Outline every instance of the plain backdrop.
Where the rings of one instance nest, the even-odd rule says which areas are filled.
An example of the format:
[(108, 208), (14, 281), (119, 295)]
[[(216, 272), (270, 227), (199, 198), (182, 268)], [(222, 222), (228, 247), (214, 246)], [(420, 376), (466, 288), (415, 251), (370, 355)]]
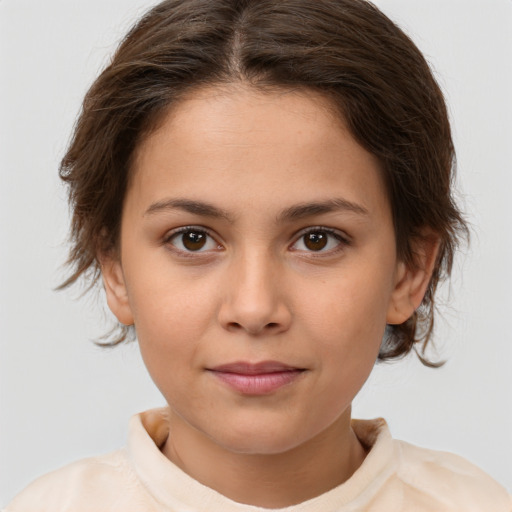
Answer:
[[(84, 93), (132, 22), (155, 2), (144, 0), (0, 0), (0, 504), (5, 504), (36, 476), (76, 459), (113, 450), (124, 444), (129, 417), (134, 413), (165, 403), (144, 370), (136, 343), (111, 350), (98, 348), (90, 341), (110, 328), (112, 318), (105, 310), (101, 294), (79, 299), (79, 291), (53, 292), (63, 275), (68, 215), (65, 192), (57, 177), (58, 163), (63, 154)], [(449, 103), (458, 155), (458, 197), (473, 227), (472, 244), (457, 258), (451, 287), (444, 287), (442, 313), (436, 335), (439, 356), (449, 360), (441, 370), (423, 368), (414, 358), (378, 366), (354, 403), (355, 417), (385, 416), (394, 436), (426, 447), (457, 452), (477, 464), (512, 491), (512, 337), (510, 320), (512, 316), (512, 0), (382, 0), (375, 2), (410, 34), (433, 66)]]

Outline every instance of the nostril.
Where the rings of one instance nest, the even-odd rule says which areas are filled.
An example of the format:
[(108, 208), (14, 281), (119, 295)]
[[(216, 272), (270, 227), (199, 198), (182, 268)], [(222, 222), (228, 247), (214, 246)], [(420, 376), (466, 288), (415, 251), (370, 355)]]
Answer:
[(254, 326), (245, 326), (237, 322), (230, 322), (225, 326), (228, 330), (233, 332), (241, 330), (244, 330), (252, 334), (256, 334), (261, 333), (267, 331), (274, 331), (279, 329), (280, 324), (276, 322), (271, 322), (263, 326), (263, 328), (257, 328)]

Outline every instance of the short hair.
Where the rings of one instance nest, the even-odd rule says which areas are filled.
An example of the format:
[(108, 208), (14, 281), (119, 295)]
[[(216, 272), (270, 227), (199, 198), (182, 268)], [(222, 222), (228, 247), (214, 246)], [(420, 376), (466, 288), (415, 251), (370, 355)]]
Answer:
[[(439, 252), (427, 291), (420, 307), (404, 324), (387, 326), (379, 355), (380, 361), (400, 357), (414, 349), (423, 363), (429, 366), (438, 366), (425, 357), (425, 350), (432, 335), (434, 323), (434, 295), (440, 279), (450, 276), (455, 248), (462, 234), (467, 234), (466, 224), (453, 199), (452, 190), (455, 168), (455, 156), (447, 110), (442, 93), (423, 55), (407, 35), (370, 2), (363, 0), (165, 0), (147, 12), (126, 35), (108, 65), (87, 92), (69, 147), (61, 163), (60, 176), (69, 187), (69, 200), (72, 212), (69, 260), (73, 272), (60, 288), (68, 287), (83, 275), (91, 287), (100, 277), (99, 254), (118, 248), (123, 203), (131, 172), (135, 147), (156, 128), (161, 117), (186, 94), (200, 87), (242, 83), (261, 90), (298, 89), (320, 93), (330, 100), (336, 115), (342, 118), (355, 140), (380, 161), (391, 207), (398, 257), (410, 266), (415, 264), (414, 241), (424, 236), (425, 227), (434, 232), (440, 241)], [(119, 326), (120, 330), (109, 343), (115, 344), (127, 338), (129, 327)]]

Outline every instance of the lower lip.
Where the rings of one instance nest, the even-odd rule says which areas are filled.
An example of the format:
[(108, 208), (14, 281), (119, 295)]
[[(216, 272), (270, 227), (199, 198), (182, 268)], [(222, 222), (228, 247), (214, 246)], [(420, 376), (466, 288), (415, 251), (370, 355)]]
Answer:
[(303, 370), (291, 370), (289, 371), (275, 372), (263, 374), (243, 374), (215, 371), (211, 372), (219, 379), (232, 388), (241, 393), (247, 395), (263, 395), (272, 393), (283, 387), (292, 383), (298, 379), (302, 374)]

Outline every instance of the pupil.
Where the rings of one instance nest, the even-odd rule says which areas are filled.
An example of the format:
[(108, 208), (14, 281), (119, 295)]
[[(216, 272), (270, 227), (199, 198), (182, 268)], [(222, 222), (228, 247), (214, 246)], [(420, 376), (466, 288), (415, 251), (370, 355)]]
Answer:
[(327, 235), (324, 233), (317, 232), (319, 233), (310, 233), (305, 236), (305, 244), (307, 248), (314, 251), (318, 251), (326, 247), (327, 243)]
[(204, 233), (196, 232), (188, 232), (183, 235), (183, 244), (187, 249), (192, 251), (196, 251), (200, 249), (205, 245), (206, 241), (206, 237)]

